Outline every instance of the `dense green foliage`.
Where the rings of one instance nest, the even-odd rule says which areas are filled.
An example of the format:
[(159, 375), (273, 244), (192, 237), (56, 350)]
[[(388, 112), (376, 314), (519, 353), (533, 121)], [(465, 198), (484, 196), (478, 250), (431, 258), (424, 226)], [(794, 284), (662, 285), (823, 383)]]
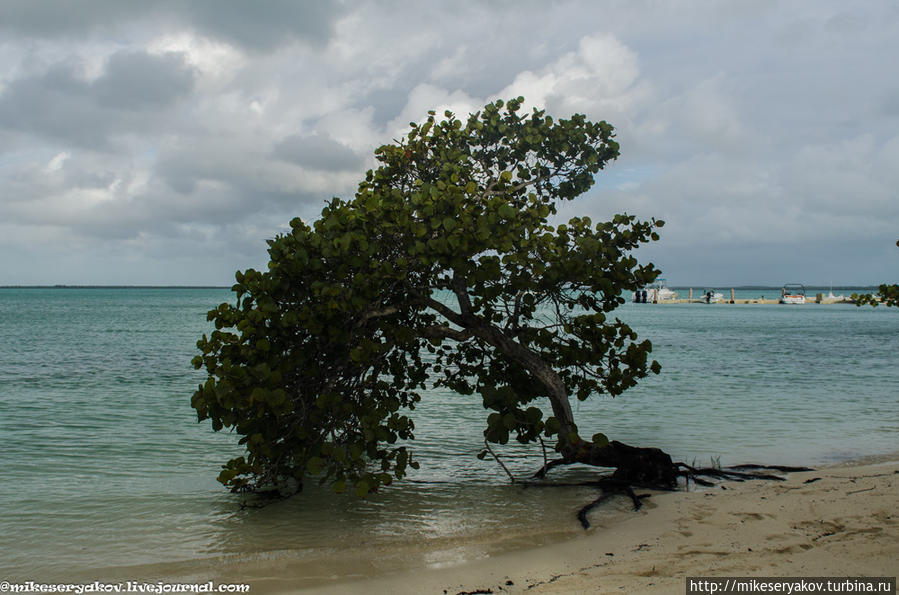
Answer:
[[(880, 284), (877, 295), (867, 294), (853, 294), (852, 297), (857, 306), (870, 305), (875, 307), (882, 303), (888, 307), (899, 307), (899, 285), (895, 284), (890, 285), (886, 284)], [(899, 248), (899, 240), (895, 243)]]
[(883, 304), (889, 307), (899, 307), (899, 285), (895, 284), (891, 285), (881, 284), (878, 289), (878, 294), (853, 294), (853, 298), (857, 306), (867, 305), (876, 306)]
[[(559, 201), (575, 199), (593, 186), (595, 174), (619, 155), (611, 125), (577, 116), (556, 122), (542, 111), (520, 114), (521, 98), (492, 103), (463, 122), (449, 112), (439, 121), (433, 113), (399, 142), (376, 149), (379, 167), (367, 173), (352, 201), (332, 199), (313, 226), (293, 219), (290, 232), (269, 241), (269, 271), (248, 270), (236, 274), (236, 303), (222, 305), (208, 314), (217, 329), (197, 343), (202, 353), (192, 362), (209, 373), (191, 400), (200, 420), (210, 419), (214, 429), (235, 428), (248, 455), (228, 462), (218, 479), (234, 490), (300, 488), (307, 474), (333, 482), (337, 492), (351, 487), (361, 496), (417, 467), (407, 443), (415, 429), (408, 412), (420, 401), (419, 391), (434, 383), (465, 394), (478, 394), (487, 411), (485, 438), (501, 445), (512, 437), (524, 443), (552, 436), (559, 451), (583, 444), (571, 415), (568, 395), (583, 399), (596, 393), (619, 394), (659, 366), (648, 361), (649, 341), (638, 342), (630, 327), (606, 316), (625, 300), (621, 295), (651, 282), (660, 273), (650, 265), (641, 267), (629, 252), (656, 236), (661, 221), (644, 222), (623, 214), (596, 224), (582, 217), (554, 227), (550, 222)], [(606, 437), (596, 433), (594, 443), (602, 444)]]

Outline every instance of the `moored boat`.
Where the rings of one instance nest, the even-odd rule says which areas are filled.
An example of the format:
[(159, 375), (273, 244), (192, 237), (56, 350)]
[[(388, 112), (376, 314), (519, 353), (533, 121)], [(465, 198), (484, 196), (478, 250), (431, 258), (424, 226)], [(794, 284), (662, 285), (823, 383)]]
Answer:
[(782, 289), (782, 294), (779, 303), (784, 304), (806, 304), (805, 289), (802, 284), (785, 284)]
[(667, 287), (667, 281), (663, 278), (659, 278), (653, 283), (645, 287), (634, 292), (632, 300), (636, 303), (657, 303), (663, 301), (669, 301), (678, 298), (678, 293)]

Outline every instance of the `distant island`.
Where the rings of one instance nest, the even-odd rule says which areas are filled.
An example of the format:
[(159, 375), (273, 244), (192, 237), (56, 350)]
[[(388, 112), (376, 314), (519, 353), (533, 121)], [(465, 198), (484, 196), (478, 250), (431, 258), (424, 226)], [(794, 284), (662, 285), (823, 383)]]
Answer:
[(0, 289), (221, 289), (228, 290), (231, 286), (203, 285), (78, 285), (57, 284), (53, 285), (0, 285)]

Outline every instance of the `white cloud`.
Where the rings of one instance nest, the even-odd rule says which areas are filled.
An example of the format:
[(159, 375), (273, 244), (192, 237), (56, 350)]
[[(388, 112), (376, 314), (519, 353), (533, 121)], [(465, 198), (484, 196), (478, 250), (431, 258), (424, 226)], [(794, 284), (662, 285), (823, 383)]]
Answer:
[(54, 156), (48, 163), (45, 168), (45, 172), (50, 173), (57, 171), (61, 168), (64, 162), (71, 157), (71, 153), (67, 151), (62, 151)]
[(148, 53), (155, 55), (164, 55), (170, 53), (184, 54), (186, 63), (195, 68), (202, 76), (220, 84), (229, 81), (249, 63), (245, 53), (238, 48), (227, 43), (185, 32), (178, 33), (167, 33), (149, 41), (146, 47)]
[(466, 46), (459, 46), (452, 54), (440, 60), (434, 67), (429, 74), (429, 80), (439, 82), (446, 79), (453, 79), (464, 75), (470, 67), (471, 57)]
[(409, 122), (422, 122), (427, 118), (429, 109), (435, 111), (438, 119), (444, 118), (444, 112), (449, 111), (464, 120), (468, 114), (474, 112), (484, 106), (483, 101), (473, 98), (461, 90), (451, 91), (425, 83), (415, 87), (410, 94), (405, 105), (399, 115), (386, 126), (391, 139), (403, 136), (409, 131)]
[(612, 35), (586, 36), (580, 40), (577, 51), (565, 54), (536, 72), (526, 71), (518, 74), (512, 82), (495, 96), (501, 98), (525, 96), (527, 106), (545, 107), (554, 112), (566, 114), (577, 112), (596, 119), (614, 119), (618, 117), (625, 117), (635, 109), (637, 103), (646, 98), (650, 91), (647, 84), (639, 84), (639, 69), (637, 55)]

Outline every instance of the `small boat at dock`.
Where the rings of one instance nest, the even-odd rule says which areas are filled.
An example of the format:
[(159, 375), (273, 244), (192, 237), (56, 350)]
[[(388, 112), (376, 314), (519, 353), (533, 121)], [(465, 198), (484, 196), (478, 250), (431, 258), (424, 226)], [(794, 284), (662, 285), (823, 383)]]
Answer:
[(633, 297), (633, 302), (638, 303), (656, 303), (673, 300), (678, 297), (678, 293), (667, 287), (667, 281), (663, 278), (659, 278), (653, 283), (645, 287), (634, 292)]
[(801, 284), (785, 284), (782, 289), (782, 294), (779, 303), (784, 304), (806, 304), (805, 287)]

